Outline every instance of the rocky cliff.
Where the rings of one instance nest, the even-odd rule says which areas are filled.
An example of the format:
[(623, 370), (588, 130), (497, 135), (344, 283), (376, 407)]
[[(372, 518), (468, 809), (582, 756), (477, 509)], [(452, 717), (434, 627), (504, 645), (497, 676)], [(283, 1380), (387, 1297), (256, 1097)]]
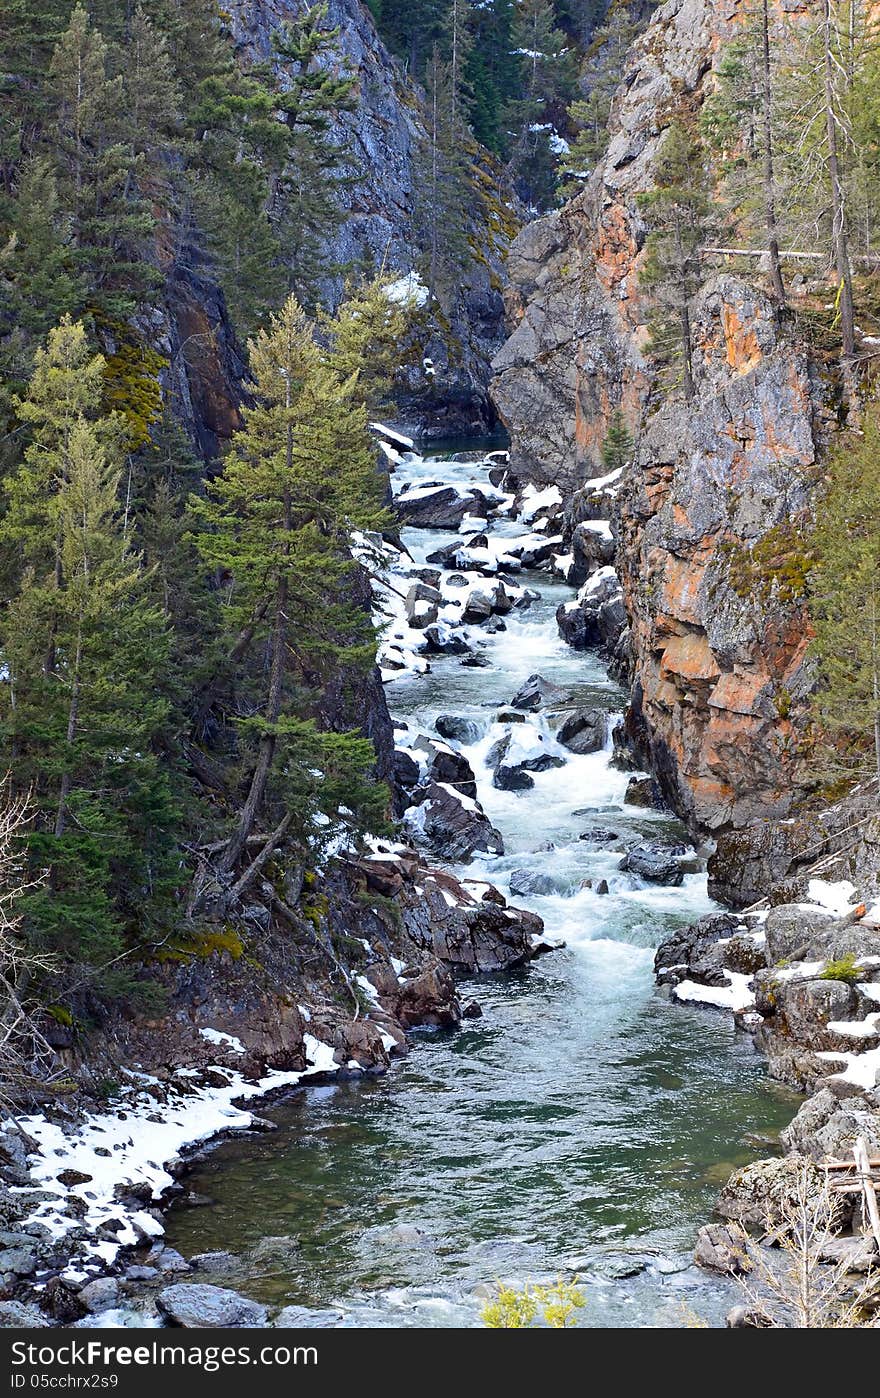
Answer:
[[(420, 146), (426, 139), (421, 95), (379, 39), (369, 9), (359, 0), (329, 0), (328, 24), (339, 29), (336, 62), (357, 78), (355, 107), (340, 116), (330, 136), (349, 153), (355, 178), (340, 192), (340, 218), (326, 246), (328, 265), (410, 273), (422, 260), (416, 212)], [(483, 152), (480, 185), (487, 199), (475, 199), (468, 232), (473, 256), (459, 286), (444, 304), (429, 302), (413, 336), (400, 399), (401, 414), (409, 427), (432, 435), (483, 433), (497, 421), (487, 392), (491, 358), (504, 339), (504, 308), (500, 290), (504, 259), (517, 218), (504, 207), (498, 173)], [(195, 230), (187, 230), (181, 247), (179, 230), (170, 233), (159, 255), (166, 277), (164, 300), (146, 330), (151, 343), (170, 361), (165, 380), (178, 414), (204, 457), (215, 456), (237, 426), (244, 366), (218, 287)], [(225, 8), (226, 17), (241, 65), (276, 63), (271, 34), (310, 8), (306, 0), (235, 0)], [(342, 294), (344, 278), (329, 277), (322, 292), (331, 307)]]
[(512, 248), (507, 303), (514, 330), (494, 361), (496, 403), (513, 436), (513, 469), (538, 482), (558, 481), (569, 502), (584, 481), (601, 473), (601, 448), (611, 412), (620, 408), (636, 441), (634, 459), (616, 499), (618, 566), (631, 625), (634, 694), (625, 732), (631, 749), (653, 767), (672, 806), (695, 825), (712, 831), (786, 813), (798, 793), (808, 626), (800, 602), (798, 523), (806, 518), (823, 429), (829, 420), (826, 388), (791, 319), (782, 319), (757, 283), (708, 267), (693, 309), (695, 397), (691, 403), (660, 390), (646, 351), (648, 310), (639, 286), (646, 232), (636, 196), (652, 187), (654, 162), (670, 120), (699, 109), (724, 42), (737, 32), (743, 6), (703, 0), (668, 0), (633, 46), (612, 112), (610, 146), (583, 193), (561, 210), (525, 229)]

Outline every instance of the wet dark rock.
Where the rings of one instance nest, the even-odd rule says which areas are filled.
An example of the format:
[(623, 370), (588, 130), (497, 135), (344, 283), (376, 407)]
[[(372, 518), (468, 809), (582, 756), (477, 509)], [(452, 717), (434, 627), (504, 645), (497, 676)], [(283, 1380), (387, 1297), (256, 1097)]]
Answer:
[(509, 767), (500, 763), (493, 774), (493, 784), (497, 789), (509, 791), (523, 791), (532, 789), (534, 785), (534, 780), (530, 773), (521, 767)]
[(524, 711), (536, 711), (540, 709), (571, 702), (572, 696), (569, 692), (538, 674), (534, 674), (527, 679), (510, 702), (512, 708)]
[(420, 768), (415, 759), (407, 752), (396, 748), (393, 759), (393, 769), (395, 781), (398, 787), (404, 791), (409, 792), (418, 784), (420, 777)]
[(445, 739), (458, 742), (464, 745), (469, 745), (478, 741), (481, 733), (479, 724), (473, 720), (456, 715), (443, 714), (438, 716), (435, 722), (435, 730)]
[(603, 847), (620, 840), (619, 832), (603, 827), (591, 827), (580, 834), (579, 839), (597, 847)]
[[(395, 506), (398, 516), (407, 526), (419, 528), (458, 529), (465, 515), (486, 515), (485, 499), (475, 491), (461, 491), (454, 486), (439, 485), (433, 488), (421, 487), (409, 494), (405, 492), (396, 497)], [(429, 555), (427, 562), (440, 561)]]
[(437, 854), (454, 861), (470, 859), (476, 852), (501, 854), (504, 848), (502, 836), (492, 825), (476, 802), (459, 799), (456, 793), (432, 781), (420, 794), (418, 807), (412, 808), (408, 826), (415, 839), (428, 845)]
[(607, 880), (603, 878), (597, 883), (594, 890), (597, 895), (608, 895), (610, 892), (609, 886)]
[(601, 709), (578, 709), (568, 716), (557, 731), (556, 736), (559, 743), (576, 754), (587, 754), (599, 751), (605, 746), (606, 715)]
[(516, 869), (510, 874), (509, 885), (512, 894), (520, 896), (544, 895), (553, 893), (556, 889), (553, 881), (548, 875), (528, 869)]
[(267, 1311), (265, 1307), (230, 1290), (200, 1283), (184, 1284), (173, 1285), (160, 1292), (157, 1297), (158, 1308), (170, 1325), (186, 1328), (259, 1328), (267, 1323)]
[(621, 870), (630, 872), (646, 880), (670, 886), (680, 886), (685, 876), (680, 857), (687, 852), (680, 846), (666, 847), (645, 842), (630, 849), (624, 857), (619, 866)]
[(442, 631), (438, 625), (428, 625), (423, 634), (423, 641), (419, 647), (423, 654), (469, 655), (472, 649), (464, 638), (453, 631)]
[(682, 979), (691, 966), (704, 958), (711, 949), (715, 948), (720, 940), (733, 937), (739, 932), (742, 925), (740, 919), (732, 913), (708, 914), (687, 927), (677, 929), (661, 944), (655, 956), (655, 973), (665, 980), (664, 973), (673, 967), (684, 967)]
[(482, 1009), (477, 1001), (471, 1000), (464, 1005), (461, 1012), (462, 1019), (477, 1019), (482, 1017), (483, 1013)]
[(633, 806), (647, 808), (663, 808), (662, 796), (655, 780), (649, 776), (632, 777), (628, 783), (624, 797), (625, 803)]
[(461, 660), (460, 664), (465, 667), (474, 668), (491, 668), (491, 661), (485, 656), (479, 653), (474, 653)]

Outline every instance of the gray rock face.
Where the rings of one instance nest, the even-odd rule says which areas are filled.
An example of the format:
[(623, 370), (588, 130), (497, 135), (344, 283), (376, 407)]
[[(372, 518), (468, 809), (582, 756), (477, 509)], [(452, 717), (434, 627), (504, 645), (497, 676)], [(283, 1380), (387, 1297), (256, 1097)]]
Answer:
[(795, 905), (780, 905), (770, 909), (765, 924), (767, 952), (769, 961), (814, 959), (811, 951), (817, 940), (823, 942), (822, 934), (828, 931), (834, 921), (833, 915), (817, 908), (812, 909)]
[(804, 1102), (790, 1124), (781, 1134), (781, 1140), (788, 1151), (819, 1160), (830, 1158), (847, 1159), (851, 1156), (853, 1144), (859, 1136), (864, 1136), (870, 1157), (880, 1154), (880, 1102), (868, 1096), (853, 1096), (842, 1101), (828, 1087), (822, 1087)]
[[(685, 107), (697, 113), (741, 20), (737, 8), (703, 0), (667, 0), (632, 47), (612, 111), (609, 149), (580, 194), (566, 206), (522, 230), (509, 256), (511, 336), (494, 360), (493, 393), (512, 436), (511, 467), (522, 478), (560, 485), (584, 570), (603, 560), (601, 548), (581, 530), (583, 507), (595, 518), (589, 481), (602, 475), (601, 450), (612, 410), (620, 410), (639, 444), (617, 488), (612, 517), (623, 597), (615, 653), (629, 621), (629, 645), (614, 662), (635, 684), (626, 734), (640, 765), (654, 771), (669, 805), (692, 823), (712, 832), (787, 813), (805, 777), (796, 752), (811, 681), (805, 662), (807, 635), (803, 606), (767, 581), (743, 582), (735, 567), (765, 541), (768, 558), (784, 554), (792, 526), (808, 515), (819, 440), (834, 427), (826, 389), (795, 337), (759, 286), (706, 265), (706, 280), (691, 304), (695, 392), (692, 402), (655, 386), (656, 367), (644, 352), (650, 305), (640, 286), (646, 230), (638, 195), (650, 189), (671, 114)], [(575, 646), (597, 645), (599, 608), (561, 609), (560, 632)]]
[[(379, 38), (367, 5), (357, 0), (329, 0), (328, 24), (340, 27), (339, 49), (350, 71), (356, 76), (358, 100), (354, 111), (342, 114), (330, 134), (350, 154), (361, 179), (342, 194), (342, 216), (328, 244), (328, 261), (339, 266), (366, 265), (409, 273), (417, 260), (421, 234), (417, 222), (418, 149), (427, 136), (421, 97)], [(407, 369), (403, 414), (414, 424), (429, 424), (435, 435), (486, 430), (494, 418), (486, 400), (490, 360), (504, 337), (504, 305), (499, 290), (504, 256), (515, 216), (506, 215), (490, 229), (479, 201), (474, 201), (470, 231), (479, 252), (446, 305), (428, 307), (425, 326), (418, 333), (412, 365)], [(304, 13), (311, 0), (231, 0), (226, 7), (239, 51), (254, 61), (275, 63), (270, 34), (284, 21)], [(342, 292), (342, 278), (335, 278), (324, 290), (332, 301)], [(493, 187), (497, 178), (487, 169), (483, 172)], [(429, 361), (433, 372), (427, 374), (423, 361)]]
[(195, 1284), (179, 1284), (166, 1288), (157, 1295), (157, 1306), (170, 1325), (186, 1328), (257, 1328), (266, 1324), (268, 1314), (265, 1307), (228, 1289), (199, 1283)]
[(116, 1279), (112, 1277), (104, 1277), (91, 1282), (82, 1287), (78, 1294), (80, 1299), (86, 1306), (90, 1313), (95, 1314), (111, 1308), (117, 1304), (119, 1297), (119, 1285)]

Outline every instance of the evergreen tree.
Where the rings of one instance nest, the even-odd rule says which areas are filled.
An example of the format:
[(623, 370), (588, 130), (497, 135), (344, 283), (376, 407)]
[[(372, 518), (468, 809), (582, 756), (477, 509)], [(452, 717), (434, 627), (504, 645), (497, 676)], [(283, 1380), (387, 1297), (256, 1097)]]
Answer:
[(818, 664), (820, 681), (814, 705), (826, 740), (824, 765), (840, 774), (858, 775), (867, 769), (880, 777), (880, 428), (875, 412), (866, 422), (862, 439), (837, 448), (830, 459), (828, 489), (819, 507), (817, 529), (812, 542), (815, 564), (809, 578), (815, 638), (812, 649)]
[(351, 383), (358, 399), (373, 413), (387, 406), (395, 375), (400, 364), (401, 348), (412, 314), (411, 308), (389, 295), (390, 281), (384, 277), (378, 277), (369, 282), (350, 288), (334, 316), (322, 311), (319, 321), (329, 338), (328, 360), (341, 381)]
[(158, 274), (147, 257), (154, 219), (139, 187), (144, 159), (134, 151), (120, 118), (125, 106), (123, 79), (108, 74), (108, 46), (79, 4), (72, 12), (69, 26), (57, 44), (51, 60), (50, 110), (53, 121), (52, 148), (57, 170), (59, 189), (70, 212), (75, 265), (88, 282), (91, 303), (109, 318), (126, 318), (158, 283)]
[(668, 129), (654, 167), (655, 188), (638, 197), (650, 230), (640, 284), (651, 298), (654, 306), (650, 351), (668, 377), (679, 375), (686, 399), (690, 400), (694, 393), (690, 315), (690, 302), (701, 281), (701, 249), (707, 237), (711, 209), (703, 148), (698, 140), (681, 121), (673, 123)]
[(265, 652), (240, 724), (247, 778), (234, 829), (220, 862), (223, 871), (236, 869), (259, 819), (267, 809), (283, 815), (275, 839), (289, 830), (309, 846), (315, 845), (328, 820), (339, 820), (337, 783), (323, 784), (313, 769), (325, 770), (317, 756), (326, 743), (331, 765), (348, 769), (345, 807), (363, 815), (381, 803), (382, 794), (362, 781), (372, 756), (369, 742), (357, 734), (323, 734), (317, 729), (306, 690), (319, 690), (329, 671), (346, 664), (372, 664), (375, 645), (367, 617), (348, 601), (352, 563), (348, 550), (349, 531), (382, 524), (381, 482), (366, 429), (366, 417), (352, 378), (342, 381), (314, 339), (311, 326), (293, 297), (249, 345), (256, 402), (234, 442), (221, 476), (209, 487), (207, 499), (193, 504), (204, 525), (197, 542), (204, 559), (231, 581), (227, 610), (231, 637), (249, 633), (249, 643)]
[(461, 132), (456, 136), (452, 118), (452, 77), (450, 65), (442, 56), (439, 44), (434, 44), (426, 78), (427, 108), (427, 138), (419, 154), (416, 193), (416, 221), (425, 255), (427, 284), (432, 292), (443, 300), (458, 289), (472, 254), (468, 238), (469, 211), (476, 196), (472, 182), (469, 146)]
[(620, 408), (614, 410), (610, 416), (602, 448), (602, 463), (607, 473), (623, 469), (632, 459), (633, 441)]
[[(742, 32), (726, 49), (717, 70), (716, 89), (704, 105), (700, 125), (708, 144), (721, 155), (726, 201), (739, 223), (737, 238), (758, 239), (766, 244), (772, 293), (777, 301), (785, 303), (785, 291), (781, 268), (777, 212), (778, 196), (775, 151), (776, 114), (774, 96), (777, 75), (771, 43), (768, 0), (758, 0), (757, 8), (749, 12)], [(753, 228), (755, 210), (758, 214), (758, 231)]]
[(9, 508), (2, 530), (3, 543), (15, 543), (20, 557), (19, 580), (3, 615), (3, 659), (9, 674), (0, 712), (0, 740), (19, 788), (32, 787), (36, 809), (28, 846), (34, 868), (48, 871), (46, 881), (23, 900), (29, 933), (35, 944), (52, 948), (87, 970), (87, 982), (107, 991), (120, 986), (120, 976), (109, 969), (160, 915), (177, 879), (174, 843), (176, 815), (166, 773), (160, 768), (152, 745), (165, 720), (165, 705), (155, 692), (169, 653), (164, 623), (146, 595), (140, 559), (125, 548), (118, 502), (119, 474), (115, 424), (95, 417), (102, 364), (88, 357), (82, 327), (67, 323), (54, 333), (38, 360), (30, 392), (19, 408), (34, 437), (21, 469), (8, 484)]
[(577, 60), (575, 51), (557, 25), (552, 0), (517, 0), (512, 31), (513, 50), (520, 60), (521, 94), (509, 104), (505, 118), (514, 133), (511, 146), (510, 168), (525, 198), (540, 209), (551, 206), (555, 196), (555, 152), (551, 139), (554, 131), (564, 125), (566, 110), (574, 92), (577, 78)]
[(559, 164), (560, 191), (564, 197), (572, 197), (592, 171), (607, 146), (607, 127), (613, 97), (623, 79), (626, 56), (634, 40), (643, 27), (643, 23), (633, 19), (628, 6), (618, 3), (609, 10), (604, 22), (593, 34), (586, 52), (581, 86), (586, 89), (586, 95), (577, 97), (568, 108), (568, 121), (573, 137)]

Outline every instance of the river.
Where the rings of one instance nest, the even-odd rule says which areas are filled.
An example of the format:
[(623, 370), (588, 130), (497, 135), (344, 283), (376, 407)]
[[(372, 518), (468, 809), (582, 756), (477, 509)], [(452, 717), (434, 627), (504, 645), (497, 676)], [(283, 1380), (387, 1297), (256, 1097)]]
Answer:
[[(167, 1242), (186, 1254), (229, 1248), (239, 1259), (224, 1281), (262, 1300), (307, 1307), (306, 1324), (449, 1326), (478, 1324), (480, 1307), (493, 1284), (580, 1276), (587, 1303), (578, 1320), (582, 1326), (663, 1326), (720, 1321), (735, 1289), (689, 1265), (695, 1229), (708, 1218), (719, 1185), (734, 1166), (760, 1154), (793, 1113), (791, 1095), (769, 1081), (750, 1040), (717, 1011), (671, 1003), (652, 983), (652, 951), (672, 927), (711, 911), (704, 872), (689, 872), (680, 888), (660, 887), (619, 871), (620, 853), (579, 838), (592, 825), (610, 826), (626, 839), (681, 840), (684, 832), (670, 817), (624, 804), (628, 775), (612, 766), (610, 746), (535, 775), (532, 791), (496, 791), (484, 756), (499, 732), (494, 716), (532, 672), (575, 690), (578, 700), (609, 712), (609, 727), (625, 700), (593, 653), (574, 652), (559, 639), (554, 611), (574, 590), (543, 571), (519, 576), (542, 594), (529, 610), (509, 613), (505, 630), (484, 637), (488, 668), (463, 667), (458, 657), (432, 657), (430, 673), (393, 680), (386, 688), (393, 716), (415, 732), (433, 733), (438, 713), (473, 718), (481, 736), (466, 749), (485, 811), (504, 836), (506, 853), (470, 864), (506, 891), (514, 871), (540, 872), (552, 881), (552, 892), (511, 900), (535, 910), (566, 945), (516, 974), (462, 984), (461, 998), (476, 998), (484, 1013), (454, 1034), (418, 1033), (410, 1056), (382, 1080), (307, 1088), (270, 1110), (277, 1132), (223, 1143), (207, 1156), (187, 1184), (208, 1203), (170, 1211)], [(487, 465), (446, 461), (438, 454), (400, 464), (395, 484), (407, 479), (486, 480)], [(438, 531), (404, 530), (403, 539), (416, 563), (452, 536)], [(500, 519), (492, 531), (521, 535), (523, 525)]]

